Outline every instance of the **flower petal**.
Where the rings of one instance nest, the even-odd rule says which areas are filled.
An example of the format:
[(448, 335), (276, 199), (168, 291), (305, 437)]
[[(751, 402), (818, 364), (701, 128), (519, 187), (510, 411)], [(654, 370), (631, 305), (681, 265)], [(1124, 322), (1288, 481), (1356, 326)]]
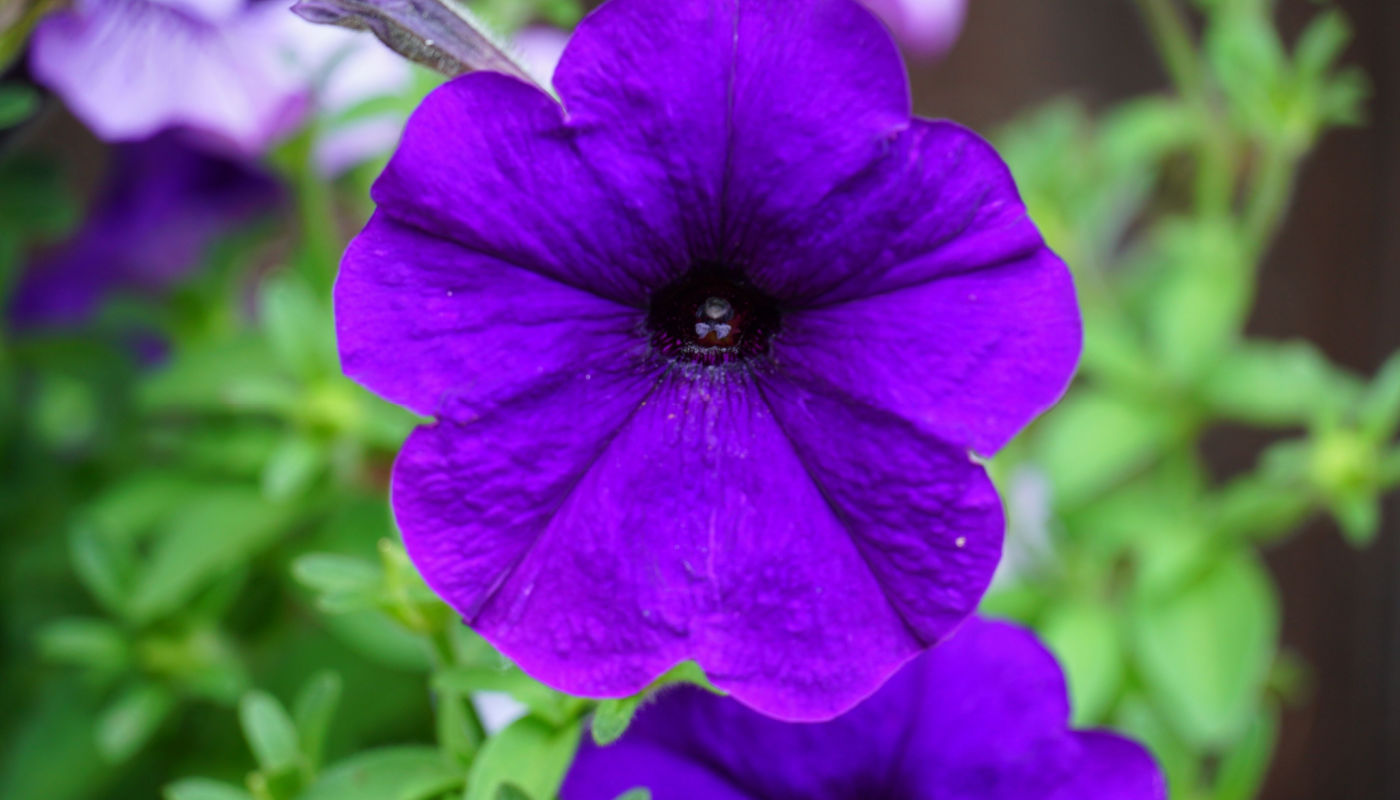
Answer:
[(392, 475), (391, 502), (409, 556), (432, 589), (470, 621), (475, 619), (549, 527), (591, 466), (604, 456), (610, 442), (647, 396), (656, 379), (652, 375), (601, 371), (559, 376), (496, 404), (476, 406), (452, 403), (443, 409), (444, 417), (436, 424), (419, 427), (409, 436), (396, 461)]
[(616, 800), (629, 790), (640, 787), (647, 787), (656, 800), (668, 798), (702, 798), (706, 800), (762, 800), (735, 786), (721, 773), (684, 753), (678, 753), (644, 740), (630, 739), (601, 748), (585, 736), (575, 761), (560, 791), (562, 800)]
[(475, 628), (537, 679), (573, 693), (607, 697), (634, 693), (679, 660), (695, 658), (718, 686), (766, 713), (790, 719), (825, 718), (844, 710), (869, 693), (920, 646), (891, 607), (851, 539), (812, 485), (751, 381), (736, 374), (691, 376), (669, 371), (562, 506), (534, 548), (475, 620)]
[(396, 222), (380, 210), (347, 250), (335, 288), (337, 332), (344, 372), (382, 396), (427, 415), (437, 412), (445, 395), (462, 405), (479, 406), (514, 394), (566, 372), (582, 375), (595, 366), (635, 358), (628, 352), (646, 344), (633, 333), (641, 321), (640, 312)]
[(644, 154), (656, 164), (652, 180), (668, 187), (672, 195), (655, 197), (690, 220), (692, 255), (713, 259), (736, 258), (766, 235), (765, 221), (808, 206), (865, 166), (910, 119), (909, 87), (893, 41), (870, 12), (850, 0), (697, 0), (660, 4), (647, 0), (611, 0), (581, 22), (556, 71), (555, 83), (575, 125), (593, 133), (589, 152)]
[[(1000, 544), (1000, 508), (982, 470), (958, 451), (927, 440), (894, 419), (839, 413), (830, 400), (792, 393), (774, 407), (800, 424), (841, 431), (865, 444), (854, 449), (842, 438), (843, 461), (799, 451), (821, 433), (809, 433), (796, 450), (764, 400), (778, 386), (763, 390), (738, 373), (689, 375), (671, 371), (642, 403), (633, 388), (621, 394), (575, 379), (464, 426), (447, 421), (413, 434), (395, 471), (395, 508), (411, 554), (430, 582), (479, 631), (536, 678), (573, 693), (610, 697), (635, 692), (678, 660), (697, 659), (715, 683), (764, 713), (791, 719), (819, 719), (838, 714), (875, 689), (897, 666), (970, 613), (990, 577)], [(623, 396), (638, 404), (630, 418), (620, 404)]]
[(761, 380), (763, 395), (802, 465), (876, 577), (884, 595), (917, 640), (926, 646), (936, 643), (973, 612), (990, 581), (1001, 552), (1004, 524), (999, 498), (985, 471), (960, 449), (935, 440), (885, 411), (830, 394), (823, 385), (770, 376)]
[(843, 393), (894, 412), (944, 440), (990, 455), (1062, 394), (1069, 383), (1080, 352), (1081, 330), (1071, 277), (1063, 262), (1043, 247), (1026, 256), (988, 268), (835, 305), (787, 313), (782, 333), (773, 343), (774, 357), (784, 371), (800, 375), (817, 375)]
[(1161, 774), (1144, 750), (1132, 742), (1107, 733), (1069, 731), (1065, 684), (1055, 661), (1030, 633), (1007, 624), (972, 619), (944, 643), (911, 662), (865, 702), (838, 718), (815, 725), (790, 724), (768, 718), (731, 701), (690, 687), (668, 691), (641, 709), (622, 741), (608, 749), (584, 744), (560, 794), (563, 800), (593, 800), (639, 784), (651, 785), (656, 800), (678, 800), (698, 796), (683, 783), (699, 770), (718, 775), (746, 796), (843, 800), (854, 797), (898, 797), (928, 800), (1162, 800), (1166, 795)]
[(383, 214), (479, 252), (639, 308), (645, 307), (650, 290), (685, 268), (681, 228), (653, 198), (666, 180), (629, 153), (598, 153), (588, 141), (589, 133), (565, 124), (561, 107), (537, 88), (500, 74), (481, 71), (454, 80), (432, 92), (409, 119), (399, 147), (372, 191)]
[(283, 69), (271, 41), (278, 14), (287, 12), (273, 4), (248, 11), (218, 25), (176, 9), (140, 0), (111, 0), (52, 15), (35, 30), (30, 61), (36, 78), (59, 94), (72, 111), (102, 138), (117, 141), (145, 138), (169, 127), (187, 127), (213, 137), (243, 153), (258, 153), (296, 121), (306, 104), (304, 81)]
[[(986, 800), (1072, 800), (1089, 797), (1099, 800), (1157, 800), (1166, 796), (1159, 770), (1139, 745), (1106, 733), (1068, 731), (1069, 705), (1063, 676), (1056, 661), (1031, 632), (1004, 623), (976, 620), (914, 665), (920, 686), (911, 741), (919, 744), (906, 760), (900, 782), (906, 787), (938, 787), (918, 796)], [(899, 702), (899, 697), (878, 697), (889, 707)]]
[(1109, 732), (1090, 731), (1074, 734), (1078, 752), (1078, 760), (1069, 770), (1064, 783), (1050, 796), (1051, 800), (1079, 800), (1086, 797), (1102, 798), (1106, 800), (1160, 800), (1167, 796), (1164, 780), (1151, 755), (1138, 743)]
[(16, 325), (78, 324), (114, 292), (133, 292), (157, 296), (196, 268), (211, 241), (257, 216), (271, 211), (279, 198), (279, 188), (272, 178), (246, 163), (191, 146), (179, 133), (169, 132), (150, 139), (116, 146), (98, 195), (79, 230), (69, 240), (32, 260), (12, 295), (10, 310)]
[[(655, 800), (707, 799), (710, 795), (688, 790), (686, 783), (698, 770), (723, 777), (737, 796), (755, 798), (798, 798), (816, 800), (899, 797), (886, 791), (888, 779), (898, 774), (914, 722), (910, 710), (918, 691), (910, 668), (901, 669), (874, 696), (835, 720), (814, 724), (784, 722), (763, 715), (736, 702), (693, 687), (674, 687), (640, 709), (621, 741), (604, 748), (585, 740), (560, 792), (561, 800), (614, 800), (625, 788), (648, 785)], [(896, 700), (879, 705), (881, 714), (865, 707), (888, 695)]]
[[(883, 143), (880, 158), (870, 161), (866, 169), (808, 205), (766, 221), (764, 246), (755, 257), (754, 279), (766, 289), (795, 307), (820, 306), (919, 285), (944, 276), (981, 270), (1030, 255), (1044, 244), (1026, 212), (1007, 167), (991, 146), (975, 134), (953, 123), (916, 119), (896, 137)], [(814, 172), (828, 168), (815, 162)]]

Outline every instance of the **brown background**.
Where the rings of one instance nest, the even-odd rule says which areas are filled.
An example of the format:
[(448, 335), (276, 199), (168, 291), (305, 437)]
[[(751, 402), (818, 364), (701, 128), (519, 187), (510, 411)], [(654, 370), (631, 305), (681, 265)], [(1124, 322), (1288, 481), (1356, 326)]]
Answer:
[[(1260, 297), (1249, 327), (1254, 336), (1309, 338), (1337, 362), (1369, 374), (1400, 344), (1400, 60), (1400, 0), (1344, 0), (1339, 3), (1358, 33), (1346, 59), (1365, 68), (1373, 83), (1369, 128), (1333, 132), (1307, 163), (1290, 216), (1266, 263)], [(1313, 666), (1304, 702), (1289, 709), (1265, 796), (1266, 800), (1363, 800), (1400, 798), (1400, 593), (1394, 576), (1400, 576), (1400, 504), (1393, 496), (1387, 505), (1381, 537), (1369, 550), (1358, 551), (1345, 544), (1329, 521), (1320, 521), (1267, 556), (1284, 595), (1284, 644)], [(966, 31), (952, 53), (940, 64), (913, 67), (917, 110), (923, 115), (953, 118), (985, 131), (1052, 97), (1069, 93), (1098, 109), (1123, 97), (1166, 87), (1167, 79), (1129, 0), (971, 0)], [(1229, 435), (1208, 447), (1211, 461), (1224, 470), (1250, 465), (1261, 442)], [(1279, 0), (1279, 11), (1291, 36), (1319, 7), (1306, 0)]]

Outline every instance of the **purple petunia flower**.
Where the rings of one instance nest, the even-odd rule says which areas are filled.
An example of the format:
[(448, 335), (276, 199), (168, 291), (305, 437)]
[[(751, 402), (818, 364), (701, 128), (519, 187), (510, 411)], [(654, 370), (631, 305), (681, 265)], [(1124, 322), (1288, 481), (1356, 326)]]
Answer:
[(431, 586), (489, 640), (536, 678), (576, 695), (629, 695), (679, 660), (698, 660), (714, 683), (763, 713), (790, 719), (830, 718), (871, 693), (901, 664), (945, 636), (974, 610), (999, 558), (1003, 515), (993, 486), (968, 450), (990, 455), (1065, 389), (1079, 352), (1080, 329), (1070, 276), (1027, 217), (1005, 165), (983, 140), (955, 124), (911, 118), (909, 88), (893, 41), (871, 13), (849, 0), (611, 0), (581, 22), (553, 76), (561, 103), (522, 81), (491, 72), (468, 74), (434, 91), (415, 114), (373, 194), (379, 209), (346, 254), (334, 297), (344, 370), (380, 395), (438, 419), (410, 436), (395, 466), (391, 500), (410, 555)]
[(249, 3), (244, 0), (77, 0), (73, 8), (48, 17), (35, 31), (31, 47), (31, 69), (38, 80), (53, 89), (85, 124), (106, 141), (141, 140), (173, 126), (185, 128), (218, 140), (222, 145), (247, 154), (257, 153), (297, 124), (309, 102), (304, 78), (288, 70), (272, 41), (281, 15), (289, 15), (283, 3)]
[(270, 209), (280, 194), (274, 181), (242, 163), (192, 147), (172, 132), (145, 141), (116, 146), (104, 184), (81, 229), (67, 242), (36, 259), (27, 270), (12, 299), (11, 317), (18, 326), (62, 325), (82, 321), (114, 290), (153, 294), (167, 288), (189, 273), (214, 238)]
[[(290, 0), (79, 0), (72, 9), (48, 17), (35, 31), (30, 64), (37, 79), (58, 93), (73, 112), (102, 139), (112, 141), (140, 140), (173, 127), (204, 136), (219, 146), (244, 155), (258, 155), (303, 122), (313, 108), (330, 115), (346, 112), (369, 99), (407, 91), (412, 80), (408, 65), (368, 35), (310, 24), (289, 12)], [(390, 113), (365, 117), (326, 132), (316, 143), (315, 162), (328, 175), (393, 148), (402, 124), (402, 116)]]
[(967, 0), (862, 0), (885, 21), (900, 42), (912, 53), (921, 57), (930, 58), (940, 56), (952, 46), (961, 31), (966, 11)]
[(817, 724), (784, 723), (767, 718), (727, 699), (690, 687), (667, 691), (642, 708), (623, 739), (605, 748), (585, 741), (561, 790), (561, 800), (612, 800), (635, 786), (649, 786), (654, 800), (735, 800), (797, 798), (804, 800), (1156, 800), (1166, 797), (1164, 780), (1152, 759), (1139, 745), (1110, 733), (1067, 731), (1069, 711), (1064, 680), (1052, 656), (1028, 632), (1004, 623), (977, 620), (969, 622), (944, 644), (913, 661), (870, 698), (839, 719)]

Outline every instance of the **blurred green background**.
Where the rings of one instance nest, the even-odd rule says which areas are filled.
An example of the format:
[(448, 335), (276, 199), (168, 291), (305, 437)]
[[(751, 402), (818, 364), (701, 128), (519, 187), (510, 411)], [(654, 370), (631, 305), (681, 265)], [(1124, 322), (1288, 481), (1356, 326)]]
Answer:
[[(1321, 3), (1298, 0), (973, 0), (961, 39), (944, 60), (911, 62), (918, 112), (968, 122), (1003, 148), (1037, 223), (1075, 270), (1087, 325), (1085, 358), (1071, 394), (992, 463), (1009, 514), (1007, 557), (983, 611), (1033, 624), (1059, 654), (1068, 674), (1078, 725), (1114, 725), (1146, 741), (1166, 769), (1177, 800), (1400, 797), (1400, 770), (1386, 759), (1400, 744), (1400, 628), (1394, 579), (1400, 556), (1381, 498), (1400, 481), (1400, 358), (1400, 246), (1397, 10), (1390, 0)], [(0, 799), (169, 798), (173, 800), (372, 800), (485, 796), (506, 779), (539, 799), (566, 764), (587, 704), (549, 692), (505, 665), (428, 593), (399, 548), (385, 499), (388, 467), (414, 419), (344, 380), (336, 360), (328, 294), (340, 251), (369, 212), (368, 188), (382, 161), (327, 180), (309, 166), (316, 136), (345, 119), (316, 116), (265, 159), (285, 191), (281, 206), (217, 239), (185, 281), (161, 296), (116, 292), (89, 321), (57, 328), (6, 327), (0, 343), (0, 553), (4, 595), (0, 663)], [(28, 79), (21, 60), (0, 86), (0, 274), (11, 291), (32, 259), (82, 227), (108, 151)], [(514, 695), (533, 715), (485, 744), (469, 696), (486, 690)], [(568, 26), (583, 9), (497, 0), (478, 9), (506, 33), (533, 21)], [(439, 79), (419, 70), (411, 92), (373, 102), (402, 114)], [(162, 343), (155, 359), (131, 344), (136, 331)]]

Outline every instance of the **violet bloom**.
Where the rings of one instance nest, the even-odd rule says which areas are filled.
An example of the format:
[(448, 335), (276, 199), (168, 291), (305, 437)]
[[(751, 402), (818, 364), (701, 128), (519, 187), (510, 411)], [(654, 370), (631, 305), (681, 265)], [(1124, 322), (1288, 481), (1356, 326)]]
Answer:
[(438, 420), (413, 432), (395, 464), (391, 500), (410, 555), (431, 586), (479, 632), (538, 680), (578, 695), (626, 696), (680, 660), (696, 659), (714, 683), (763, 713), (790, 719), (830, 718), (867, 696), (904, 662), (942, 638), (974, 610), (999, 558), (1003, 515), (993, 486), (968, 451), (990, 455), (1065, 389), (1079, 352), (1080, 326), (1069, 273), (1031, 224), (1004, 163), (980, 137), (954, 124), (911, 118), (908, 83), (891, 37), (867, 9), (848, 0), (610, 0), (580, 23), (553, 76), (562, 105), (535, 87), (494, 72), (470, 73), (434, 91), (410, 120), (399, 148), (372, 192), (379, 209), (345, 255), (334, 301), (344, 370), (380, 395)]
[(112, 292), (159, 293), (179, 280), (198, 264), (210, 243), (218, 236), (272, 207), (279, 194), (274, 181), (239, 162), (192, 148), (172, 132), (143, 142), (116, 146), (105, 182), (81, 229), (70, 240), (38, 258), (25, 273), (12, 300), (11, 317), (18, 326), (73, 324), (89, 316)]
[(920, 57), (931, 58), (944, 54), (956, 40), (961, 30), (965, 14), (967, 0), (862, 0), (885, 21), (899, 41), (913, 54)]
[(785, 723), (769, 719), (727, 699), (691, 687), (667, 691), (642, 708), (623, 739), (606, 748), (585, 741), (561, 790), (561, 800), (612, 800), (633, 787), (649, 786), (654, 800), (882, 800), (1158, 800), (1166, 796), (1164, 781), (1150, 756), (1138, 744), (1106, 732), (1069, 732), (1066, 686), (1055, 660), (1029, 632), (1004, 623), (972, 620), (946, 642), (905, 667), (869, 699), (838, 719), (818, 724)]
[(38, 81), (53, 89), (76, 115), (104, 141), (140, 140), (171, 127), (185, 128), (217, 140), (221, 145), (250, 155), (261, 151), (301, 120), (308, 100), (304, 77), (287, 70), (272, 34), (288, 12), (283, 2), (248, 3), (243, 0), (77, 0), (72, 9), (50, 15), (35, 31), (31, 47), (31, 70)]
[[(311, 24), (289, 12), (291, 0), (78, 0), (73, 9), (50, 16), (35, 32), (30, 63), (36, 78), (59, 94), (71, 110), (100, 137), (109, 141), (140, 140), (172, 127), (199, 134), (223, 147), (245, 155), (258, 155), (303, 123), (312, 111), (334, 117), (371, 99), (406, 92), (412, 83), (409, 65), (369, 35)], [(327, 130), (315, 143), (314, 160), (321, 173), (331, 175), (392, 149), (402, 126), (402, 115), (391, 112), (362, 117)]]

